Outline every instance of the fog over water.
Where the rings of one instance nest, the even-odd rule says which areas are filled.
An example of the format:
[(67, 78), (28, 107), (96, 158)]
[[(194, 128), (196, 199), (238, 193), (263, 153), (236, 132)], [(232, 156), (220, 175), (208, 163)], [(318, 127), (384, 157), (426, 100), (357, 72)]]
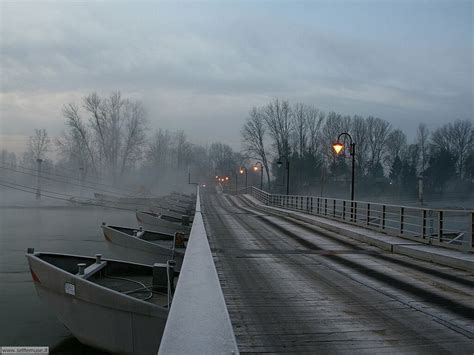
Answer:
[(88, 349), (79, 344), (45, 304), (41, 303), (36, 294), (25, 256), (27, 248), (32, 247), (39, 251), (43, 251), (93, 256), (97, 253), (110, 256), (100, 229), (101, 221), (119, 225), (136, 226), (136, 220), (133, 212), (95, 207), (76, 207), (62, 203), (43, 200), (39, 202), (23, 196), (15, 200), (9, 195), (8, 206), (4, 206), (5, 193), (1, 191), (0, 223), (0, 309), (3, 320), (0, 324), (0, 340), (2, 345), (49, 346), (51, 350), (58, 346), (66, 353), (99, 353), (93, 349)]
[[(25, 255), (28, 247), (38, 251), (111, 257), (100, 228), (102, 222), (134, 228), (138, 226), (134, 210), (151, 208), (148, 203), (116, 202), (117, 198), (152, 198), (175, 192), (191, 194), (199, 183), (213, 189), (218, 180), (228, 192), (253, 186), (274, 194), (288, 194), (348, 200), (354, 182), (355, 200), (376, 203), (407, 206), (428, 208), (459, 209), (464, 233), (470, 210), (474, 210), (473, 1), (237, 1), (16, 1), (0, 0), (0, 345), (49, 346), (54, 353), (91, 354), (102, 352), (81, 345), (37, 296)], [(333, 143), (344, 146), (338, 156), (334, 151)]]

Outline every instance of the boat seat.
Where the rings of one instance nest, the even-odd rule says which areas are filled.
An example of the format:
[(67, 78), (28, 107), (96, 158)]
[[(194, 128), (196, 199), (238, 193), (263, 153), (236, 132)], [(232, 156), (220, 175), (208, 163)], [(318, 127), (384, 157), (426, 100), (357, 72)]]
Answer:
[(101, 261), (99, 264), (97, 263), (92, 264), (86, 268), (84, 269), (84, 273), (85, 274), (81, 275), (78, 273), (75, 275), (82, 277), (83, 279), (87, 279), (89, 278), (97, 272), (104, 268), (107, 264), (107, 261)]

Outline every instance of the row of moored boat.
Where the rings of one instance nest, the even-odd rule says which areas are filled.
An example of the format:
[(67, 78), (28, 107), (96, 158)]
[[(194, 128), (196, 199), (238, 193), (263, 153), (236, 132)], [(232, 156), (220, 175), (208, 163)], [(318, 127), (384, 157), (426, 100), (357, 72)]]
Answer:
[(104, 258), (98, 254), (92, 257), (58, 253), (36, 252), (32, 248), (28, 248), (27, 257), (33, 281), (39, 298), (50, 307), (59, 319), (71, 332), (82, 343), (114, 353), (125, 354), (156, 354), (158, 350), (182, 264), (194, 214), (195, 196), (176, 193), (160, 198), (150, 199), (124, 199), (102, 195), (97, 197), (118, 204), (135, 204), (149, 207), (135, 212), (140, 228), (102, 224), (102, 231), (113, 258)]

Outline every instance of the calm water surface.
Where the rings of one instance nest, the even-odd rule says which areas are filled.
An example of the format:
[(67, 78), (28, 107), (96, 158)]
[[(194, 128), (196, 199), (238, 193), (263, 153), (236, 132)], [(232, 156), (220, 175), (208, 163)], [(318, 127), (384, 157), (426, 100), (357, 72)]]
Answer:
[(101, 253), (106, 257), (111, 256), (106, 247), (100, 227), (102, 221), (113, 224), (137, 226), (134, 212), (92, 207), (56, 206), (35, 206), (0, 206), (0, 346), (49, 346), (52, 353), (77, 354), (102, 354), (104, 353), (81, 345), (47, 307), (40, 302), (36, 294), (25, 256), (28, 247), (34, 247), (36, 251), (42, 251), (90, 255)]

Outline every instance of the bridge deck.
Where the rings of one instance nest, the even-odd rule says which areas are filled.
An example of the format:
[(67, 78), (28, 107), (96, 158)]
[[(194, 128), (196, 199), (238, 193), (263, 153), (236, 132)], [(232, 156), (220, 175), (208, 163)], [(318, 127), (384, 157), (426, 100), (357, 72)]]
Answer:
[(251, 207), (238, 197), (209, 193), (203, 195), (203, 216), (217, 270), (239, 347), (241, 352), (383, 353), (408, 352), (472, 354), (474, 350), (474, 309), (473, 304), (474, 276), (466, 272), (435, 265), (388, 253), (353, 240), (320, 234), (311, 229), (310, 225), (261, 212)]

